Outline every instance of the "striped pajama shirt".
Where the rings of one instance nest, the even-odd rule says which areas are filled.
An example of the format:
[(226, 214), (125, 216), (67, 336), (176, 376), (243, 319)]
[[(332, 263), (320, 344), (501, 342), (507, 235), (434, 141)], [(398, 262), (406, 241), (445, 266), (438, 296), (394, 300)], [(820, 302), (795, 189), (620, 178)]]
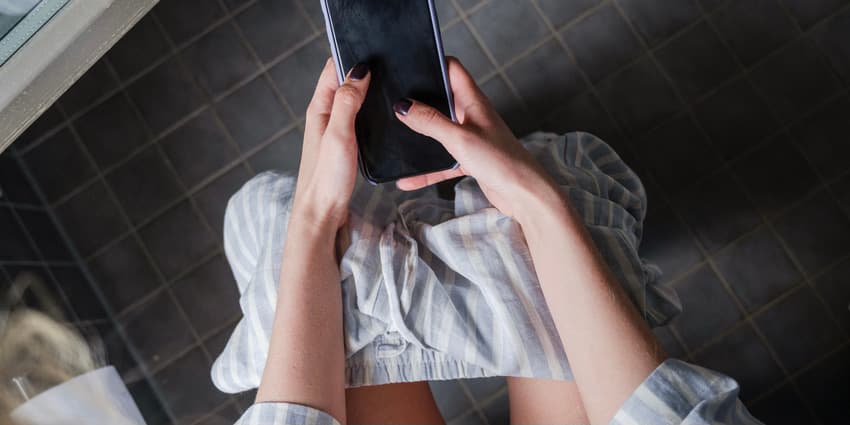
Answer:
[[(351, 237), (340, 264), (345, 338), (347, 386), (352, 387), (416, 381), (501, 376), (572, 380), (572, 373), (534, 271), (529, 252), (518, 224), (491, 206), (473, 178), (466, 178), (456, 185), (454, 201), (441, 200), (433, 187), (409, 194), (387, 186), (374, 187), (359, 181), (352, 198), (350, 218), (345, 231)], [(660, 271), (639, 259), (638, 252), (646, 209), (646, 195), (640, 180), (605, 142), (587, 133), (571, 133), (563, 136), (535, 133), (522, 142), (560, 186), (581, 217), (599, 252), (650, 326), (663, 325), (680, 310), (675, 293), (659, 284)], [(225, 220), (225, 251), (237, 282), (243, 316), (212, 368), (212, 379), (218, 388), (231, 394), (258, 387), (265, 363), (278, 296), (277, 287), (287, 223), (295, 184), (295, 177), (271, 172), (258, 175), (237, 192), (228, 204)], [(682, 416), (687, 406), (660, 407), (658, 388), (685, 386), (692, 389), (683, 400), (694, 405), (697, 396), (734, 385), (680, 362), (667, 362), (629, 400), (641, 414), (652, 410), (668, 417)], [(288, 404), (255, 405), (240, 421), (246, 424), (335, 423), (328, 415), (310, 408)], [(694, 389), (698, 375), (705, 379), (703, 393)], [(617, 423), (635, 423), (627, 413)]]

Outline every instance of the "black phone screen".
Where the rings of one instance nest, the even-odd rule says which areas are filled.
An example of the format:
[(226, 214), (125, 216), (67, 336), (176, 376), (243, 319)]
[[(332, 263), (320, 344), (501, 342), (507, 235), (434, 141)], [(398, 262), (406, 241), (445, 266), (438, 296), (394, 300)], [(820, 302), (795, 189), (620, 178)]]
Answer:
[(436, 18), (432, 18), (432, 6), (428, 0), (325, 0), (330, 40), (342, 74), (346, 73), (357, 63), (368, 63), (372, 74), (371, 84), (364, 104), (357, 117), (356, 126), (361, 168), (366, 178), (375, 183), (391, 182), (406, 177), (449, 169), (456, 165), (456, 161), (437, 141), (414, 132), (398, 120), (393, 111), (393, 104), (400, 99), (411, 98), (435, 107), (448, 117), (452, 116), (451, 100), (444, 75), (443, 54), (438, 38)]

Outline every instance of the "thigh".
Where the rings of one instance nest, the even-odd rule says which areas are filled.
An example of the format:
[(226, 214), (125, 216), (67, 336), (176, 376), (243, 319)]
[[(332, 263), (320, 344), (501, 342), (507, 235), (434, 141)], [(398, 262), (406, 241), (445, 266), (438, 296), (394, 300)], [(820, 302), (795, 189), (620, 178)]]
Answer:
[(393, 424), (402, 425), (443, 424), (444, 422), (435, 402), (427, 382), (395, 384), (350, 389), (346, 391), (347, 422), (351, 425)]
[(584, 425), (589, 423), (586, 413), (575, 382), (570, 382), (520, 378), (508, 378), (508, 387), (509, 391), (511, 423), (515, 425)]

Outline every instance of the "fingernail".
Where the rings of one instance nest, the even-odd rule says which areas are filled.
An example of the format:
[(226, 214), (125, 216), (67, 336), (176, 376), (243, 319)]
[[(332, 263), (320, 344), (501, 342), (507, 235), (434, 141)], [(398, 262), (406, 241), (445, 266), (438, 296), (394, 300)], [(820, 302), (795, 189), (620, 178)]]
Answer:
[(369, 72), (369, 68), (367, 64), (363, 63), (359, 63), (353, 67), (349, 74), (349, 78), (354, 81), (358, 81), (364, 79)]
[(394, 111), (402, 116), (406, 116), (409, 112), (412, 106), (413, 106), (413, 102), (407, 99), (403, 99), (396, 101), (393, 107)]

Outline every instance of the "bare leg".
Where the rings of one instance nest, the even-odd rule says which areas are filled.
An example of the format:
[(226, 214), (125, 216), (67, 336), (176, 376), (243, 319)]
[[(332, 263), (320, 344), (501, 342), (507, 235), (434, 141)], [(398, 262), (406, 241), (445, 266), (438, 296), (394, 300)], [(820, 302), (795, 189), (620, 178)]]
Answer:
[(508, 385), (510, 404), (511, 425), (585, 425), (590, 423), (575, 382), (570, 382), (520, 378), (508, 378)]
[(445, 423), (434, 400), (427, 382), (416, 382), (366, 387), (346, 390), (346, 398), (347, 420), (349, 425), (381, 425), (385, 424), (404, 425), (428, 425)]

